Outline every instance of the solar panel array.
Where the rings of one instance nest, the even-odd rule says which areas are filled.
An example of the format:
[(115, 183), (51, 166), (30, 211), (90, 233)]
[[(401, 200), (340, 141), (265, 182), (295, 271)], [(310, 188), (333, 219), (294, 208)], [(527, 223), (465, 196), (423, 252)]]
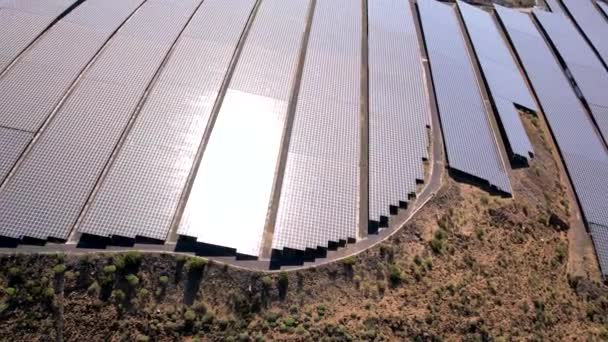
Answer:
[(268, 210), (292, 86), (295, 78), (309, 5), (309, 0), (296, 0), (287, 2), (282, 0), (266, 0), (261, 3), (237, 64), (204, 153), (185, 208), (178, 232), (183, 235), (196, 237), (199, 242), (236, 249), (237, 253), (254, 256), (258, 256)]
[(77, 0), (0, 0), (0, 74), (16, 58), (50, 25)]
[[(76, 0), (0, 0), (0, 235), (13, 238), (66, 239), (73, 230), (102, 237), (149, 238), (164, 241), (173, 227), (181, 235), (257, 257), (267, 242), (274, 249), (308, 250), (358, 238), (361, 194), (361, 132), (363, 95), (369, 100), (369, 221), (383, 221), (415, 191), (417, 182), (424, 179), (424, 159), (428, 157), (430, 109), (412, 3), (399, 0), (290, 0), (88, 0), (71, 9)], [(512, 153), (526, 158), (533, 152), (515, 105), (538, 109), (493, 16), (459, 1), (465, 30), (454, 7), (432, 0), (417, 0), (450, 167), (480, 179), (505, 192), (512, 191), (491, 118), (476, 71), (478, 59)], [(600, 134), (608, 135), (608, 76), (604, 65), (566, 16), (534, 11), (578, 87), (574, 87), (529, 15), (498, 6), (498, 14), (533, 86), (561, 152), (595, 244), (603, 273), (608, 274), (608, 153)], [(606, 19), (592, 1), (562, 0), (604, 60)], [(362, 65), (364, 28), (363, 4), (367, 4), (367, 65)], [(584, 96), (599, 131), (577, 95)], [(264, 230), (272, 222), (276, 219), (273, 236), (266, 236)], [(362, 94), (364, 75), (368, 77), (369, 93)], [(560, 9), (558, 0), (546, 1), (554, 11)]]
[(79, 228), (80, 232), (105, 236), (119, 236), (133, 238), (137, 236), (162, 240), (166, 238), (215, 102), (239, 39), (254, 5), (255, 0), (236, 0), (229, 2), (222, 0), (206, 0), (189, 23), (143, 106), (107, 174), (100, 186)]
[(379, 222), (390, 215), (390, 206), (398, 207), (401, 202), (407, 202), (409, 194), (416, 192), (416, 180), (424, 180), (424, 168), (423, 159), (428, 157), (428, 139), (427, 128), (430, 124), (430, 111), (428, 95), (426, 91), (419, 43), (412, 10), (409, 1), (393, 0), (389, 1), (371, 0), (368, 2), (369, 102), (369, 220)]
[[(178, 36), (200, 1), (194, 0), (173, 5), (159, 0), (148, 0), (112, 39), (64, 103), (58, 110), (14, 175), (8, 179), (0, 194), (0, 222), (8, 236), (29, 237), (42, 239), (53, 238), (66, 239), (87, 200), (139, 101)], [(74, 20), (82, 24), (102, 27), (104, 18), (98, 15), (82, 16)], [(117, 22), (111, 15), (110, 22)]]
[(603, 137), (604, 141), (608, 141), (608, 75), (601, 62), (591, 48), (569, 20), (563, 16), (541, 11), (533, 11), (536, 17), (561, 56), (587, 103)]
[(547, 5), (548, 5), (549, 9), (552, 13), (560, 14), (563, 15), (564, 13), (563, 8), (560, 6), (559, 1), (560, 0), (544, 0)]
[(360, 133), (359, 118), (360, 114), (362, 6), (360, 2), (347, 0), (318, 0), (315, 7), (295, 112), (279, 203), (272, 247), (276, 249), (290, 248), (301, 250), (308, 248), (327, 247), (328, 243), (357, 238), (358, 224)]
[(601, 1), (598, 1), (596, 2), (601, 11), (603, 12), (607, 19), (608, 19), (608, 4), (605, 3)]
[(478, 60), (497, 110), (498, 118), (506, 134), (505, 145), (509, 146), (512, 154), (517, 157), (527, 159), (533, 154), (533, 149), (518, 113), (515, 107), (515, 103), (531, 110), (536, 110), (536, 106), (520, 72), (491, 14), (459, 0), (458, 7), (461, 13)]
[(603, 61), (605, 65), (608, 65), (608, 38), (608, 22), (591, 0), (561, 0), (578, 25), (594, 47)]
[[(0, 145), (0, 183), (13, 167), (22, 151), (47, 118), (82, 71), (98, 52), (110, 36), (112, 31), (117, 29), (137, 7), (143, 0), (133, 1), (107, 0), (88, 0), (85, 5), (77, 7), (61, 20), (56, 23), (27, 50), (18, 61), (0, 77), (0, 127), (24, 132), (18, 142)], [(110, 16), (114, 18), (102, 32), (82, 19), (88, 18), (92, 20), (98, 16)], [(40, 1), (14, 1), (15, 8), (22, 9), (24, 5), (30, 4), (35, 8), (44, 8), (52, 2)], [(29, 135), (29, 139), (22, 138)]]
[[(507, 8), (496, 6), (500, 18), (504, 25), (525, 69), (539, 100), (562, 155), (586, 220), (591, 224), (608, 226), (608, 202), (606, 198), (608, 187), (606, 180), (608, 176), (608, 154), (588, 115), (547, 44), (534, 25), (529, 15)], [(596, 250), (607, 247), (602, 242), (595, 240)], [(603, 268), (604, 274), (608, 274), (608, 269)]]
[(504, 163), (501, 158), (493, 131), (480, 94), (481, 89), (474, 72), (471, 58), (468, 53), (456, 15), (454, 8), (434, 0), (422, 0), (418, 2), (422, 26), (426, 42), (447, 152), (448, 163), (452, 168), (487, 181), (503, 192), (510, 193), (511, 187)]

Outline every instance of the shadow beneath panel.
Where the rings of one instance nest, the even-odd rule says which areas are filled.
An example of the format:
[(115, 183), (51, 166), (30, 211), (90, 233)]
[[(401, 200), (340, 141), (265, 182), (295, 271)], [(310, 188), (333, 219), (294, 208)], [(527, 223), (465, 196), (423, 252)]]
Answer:
[(479, 188), (487, 192), (492, 195), (499, 196), (504, 198), (508, 198), (512, 197), (512, 195), (497, 188), (493, 185), (491, 185), (488, 181), (472, 175), (463, 172), (452, 168), (448, 168), (448, 175), (456, 181), (462, 183), (468, 184)]

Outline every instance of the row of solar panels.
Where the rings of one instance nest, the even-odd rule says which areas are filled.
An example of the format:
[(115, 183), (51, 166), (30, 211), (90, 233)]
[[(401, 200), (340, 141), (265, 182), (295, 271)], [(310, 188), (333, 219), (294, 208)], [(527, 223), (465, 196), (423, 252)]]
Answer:
[(591, 233), (602, 272), (608, 276), (608, 196), (608, 153), (606, 143), (605, 121), (608, 115), (605, 96), (608, 92), (608, 72), (601, 53), (605, 40), (596, 40), (599, 36), (608, 37), (608, 18), (603, 18), (592, 1), (564, 1), (560, 4), (557, 0), (548, 4), (555, 13), (534, 10), (532, 15), (497, 6), (497, 13), (512, 43), (534, 89), (558, 146)]
[[(42, 28), (10, 59), (15, 61), (0, 77), (0, 223), (2, 237), (67, 240), (73, 232), (105, 237), (148, 238), (164, 241), (174, 226), (180, 235), (193, 237), (203, 243), (230, 248), (241, 254), (257, 256), (264, 242), (274, 249), (314, 249), (358, 237), (360, 184), (363, 5), (349, 0), (299, 0), (288, 3), (277, 0), (183, 0), (87, 0), (72, 9), (65, 3), (65, 15), (48, 29)], [(424, 178), (423, 159), (428, 157), (429, 106), (414, 18), (408, 1), (369, 1), (369, 116), (370, 220), (379, 221), (416, 191), (416, 181)], [(265, 227), (274, 220), (274, 236), (264, 238)], [(42, 3), (32, 0), (25, 11)], [(9, 38), (20, 32), (1, 32)], [(9, 8), (3, 1), (0, 11)]]
[[(498, 121), (504, 133), (504, 141), (511, 158), (527, 158), (534, 153), (515, 106), (537, 111), (536, 106), (515, 61), (519, 58), (557, 142), (592, 235), (603, 274), (608, 274), (608, 195), (608, 156), (606, 143), (608, 115), (608, 76), (605, 52), (608, 34), (608, 19), (600, 10), (605, 4), (579, 0), (549, 1), (549, 7), (557, 13), (534, 10), (532, 15), (496, 5), (497, 17), (458, 0), (455, 7), (432, 0), (417, 0), (428, 52), (450, 167), (485, 180), (500, 190), (510, 192), (507, 169), (493, 140), (492, 125), (487, 105), (483, 101), (483, 90), (474, 74), (477, 61), (492, 100)], [(473, 48), (467, 55), (467, 36)], [(509, 50), (509, 44), (514, 48), (515, 55)]]
[[(265, 244), (275, 249), (311, 249), (358, 237), (361, 151), (362, 3), (350, 1), (299, 0), (289, 4), (276, 0), (193, 1), (147, 0), (124, 2), (87, 0), (56, 23), (0, 77), (0, 179), (5, 179), (0, 192), (0, 224), (4, 236), (66, 239), (76, 225), (78, 232), (101, 236), (143, 237), (164, 240), (173, 226), (180, 235), (195, 237), (199, 242), (227, 247), (239, 253), (257, 256)], [(456, 8), (430, 0), (418, 2), (450, 167), (478, 178), (506, 193), (511, 191), (499, 140), (494, 133), (492, 110), (504, 133), (504, 141), (511, 158), (529, 158), (533, 152), (514, 105), (537, 109), (494, 16), (461, 2)], [(369, 221), (380, 221), (416, 191), (416, 181), (424, 178), (423, 159), (427, 158), (429, 110), (414, 14), (408, 1), (367, 1), (369, 129)], [(599, 185), (583, 162), (567, 166), (588, 220), (602, 226), (601, 219), (588, 219), (606, 213)], [(540, 71), (558, 80), (541, 84), (552, 95), (571, 88), (557, 63), (553, 69)], [(582, 142), (574, 156), (601, 155), (592, 143)], [(595, 68), (594, 77), (607, 76), (594, 63), (573, 58), (572, 64)], [(589, 86), (585, 97), (590, 108), (602, 108), (601, 96), (592, 97)], [(573, 168), (578, 167), (588, 176), (578, 186)], [(579, 110), (583, 108), (578, 99), (563, 100)], [(593, 132), (592, 120), (586, 119), (590, 126), (581, 127), (579, 132)], [(485, 82), (494, 108), (484, 100)], [(268, 224), (274, 227), (274, 236), (264, 236)], [(599, 109), (592, 113), (601, 128)], [(582, 188), (589, 189), (589, 196), (581, 196)], [(478, 65), (484, 82), (475, 73)]]

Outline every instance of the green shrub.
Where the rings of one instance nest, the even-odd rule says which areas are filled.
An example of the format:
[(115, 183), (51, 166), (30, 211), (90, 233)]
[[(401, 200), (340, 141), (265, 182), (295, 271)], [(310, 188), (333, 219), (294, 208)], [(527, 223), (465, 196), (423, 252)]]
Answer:
[(555, 251), (556, 255), (556, 258), (559, 263), (563, 263), (566, 259), (568, 254), (567, 248), (562, 244), (561, 244), (557, 246)]
[(423, 267), (430, 271), (433, 267), (433, 261), (432, 257), (428, 256), (430, 257), (425, 258), (423, 263)]
[(197, 301), (193, 306), (194, 311), (198, 313), (199, 314), (204, 315), (207, 311), (207, 307), (205, 303), (201, 301)]
[(98, 295), (100, 290), (100, 285), (95, 281), (88, 287), (87, 291), (89, 294), (90, 295)]
[(394, 286), (398, 285), (402, 282), (403, 278), (403, 275), (401, 270), (397, 265), (393, 264), (392, 264), (388, 266), (389, 274), (389, 279), (392, 285)]
[(288, 274), (285, 272), (280, 272), (278, 278), (278, 285), (280, 289), (287, 289), (289, 281)]
[(125, 302), (124, 301), (126, 297), (125, 293), (121, 290), (119, 289), (112, 291), (112, 292), (111, 296), (115, 303), (119, 304), (123, 302)]
[(136, 275), (132, 274), (128, 274), (125, 278), (131, 287), (136, 287), (139, 283), (139, 279)]
[(430, 242), (430, 246), (433, 252), (437, 254), (442, 254), (443, 250), (445, 246), (445, 240), (447, 236), (446, 232), (442, 229), (438, 229), (435, 233), (433, 238)]
[(57, 265), (53, 267), (53, 271), (56, 275), (63, 274), (66, 270), (66, 266), (63, 264), (57, 264)]
[(149, 295), (149, 290), (143, 288), (139, 290), (138, 293), (137, 297), (140, 299), (144, 299), (148, 297)]
[(15, 296), (17, 292), (15, 288), (11, 287), (8, 287), (4, 289), (4, 293), (5, 292), (7, 296), (12, 297), (14, 297)]
[(79, 273), (77, 273), (70, 271), (66, 271), (64, 275), (67, 280), (71, 280), (75, 279), (78, 274)]
[(273, 282), (271, 277), (267, 276), (263, 276), (260, 280), (263, 288), (266, 290), (270, 289), (272, 285)]
[(356, 264), (356, 259), (354, 256), (350, 256), (345, 258), (341, 261), (344, 266), (351, 267)]
[(136, 342), (147, 342), (151, 339), (148, 336), (144, 335), (138, 335), (136, 338)]
[(169, 278), (165, 275), (159, 277), (159, 281), (160, 283), (163, 287), (167, 285), (169, 281)]
[(308, 332), (305, 327), (304, 327), (300, 325), (295, 329), (296, 334), (301, 335), (307, 335), (308, 333)]
[(189, 272), (198, 271), (202, 270), (208, 262), (207, 260), (202, 258), (196, 257), (190, 257), (186, 263), (186, 267)]
[(13, 278), (21, 276), (22, 272), (20, 268), (16, 267), (10, 267), (8, 271), (9, 276)]
[(114, 274), (116, 272), (117, 268), (115, 265), (107, 265), (103, 267), (103, 272), (107, 274)]
[(46, 287), (43, 292), (43, 297), (47, 299), (51, 299), (54, 298), (55, 294), (55, 290), (51, 287)]
[(193, 322), (195, 321), (197, 316), (195, 312), (191, 309), (189, 309), (185, 311), (184, 315), (184, 319), (188, 322)]
[(272, 311), (268, 311), (265, 316), (265, 320), (270, 323), (275, 323), (278, 319), (280, 317), (280, 313)]
[(141, 253), (137, 251), (130, 251), (124, 254), (124, 266), (127, 267), (138, 267), (141, 261)]
[(295, 327), (297, 324), (296, 320), (290, 315), (287, 315), (283, 320), (283, 324), (287, 327)]
[(210, 312), (206, 312), (201, 319), (201, 322), (204, 324), (209, 324), (213, 323), (214, 317), (214, 315)]

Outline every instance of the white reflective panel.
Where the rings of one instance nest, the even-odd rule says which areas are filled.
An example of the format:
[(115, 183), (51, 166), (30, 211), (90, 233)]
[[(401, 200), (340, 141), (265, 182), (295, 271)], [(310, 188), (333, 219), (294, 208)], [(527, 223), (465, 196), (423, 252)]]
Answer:
[(424, 179), (423, 159), (428, 155), (428, 144), (427, 127), (430, 123), (430, 111), (421, 57), (421, 50), (409, 1), (391, 0), (372, 0), (368, 2), (369, 86), (369, 220), (378, 221), (390, 215), (390, 206), (398, 206), (400, 202), (407, 202), (409, 194), (416, 191), (416, 179)]
[(536, 110), (533, 99), (515, 62), (511, 53), (508, 49), (505, 41), (498, 30), (496, 23), (491, 14), (459, 0), (458, 7), (461, 13), (475, 51), (481, 66), (481, 70), (485, 76), (490, 93), (496, 105), (498, 123), (502, 125), (506, 134), (504, 142), (509, 148), (513, 156), (528, 160), (533, 153), (533, 149), (518, 113), (515, 109), (514, 104), (518, 104), (532, 110)]
[(605, 65), (608, 65), (608, 38), (608, 21), (599, 8), (595, 6), (593, 0), (561, 0), (583, 32), (597, 51), (604, 62)]
[[(255, 1), (251, 0), (240, 0), (227, 2), (223, 0), (205, 0), (185, 30), (192, 34), (181, 37), (143, 106), (106, 177), (102, 182), (79, 228), (80, 232), (105, 236), (118, 235), (131, 238), (139, 236), (162, 240), (166, 238), (185, 185), (191, 170), (213, 107), (232, 56)], [(209, 31), (204, 26), (213, 21), (222, 21), (222, 30)], [(199, 32), (192, 27), (208, 32), (204, 40), (190, 38)], [(222, 11), (212, 10), (224, 7)]]
[(446, 147), (449, 167), (487, 181), (491, 185), (506, 193), (511, 193), (511, 188), (504, 162), (501, 157), (493, 130), (480, 93), (481, 89), (474, 72), (471, 58), (468, 54), (463, 35), (453, 7), (434, 0), (418, 0), (423, 30), (428, 51), (431, 70), (433, 78)]
[(359, 187), (359, 167), (360, 141), (359, 137), (361, 48), (361, 2), (348, 0), (319, 0), (316, 4), (290, 140), (272, 247), (276, 249), (289, 248), (302, 250), (328, 246), (329, 242), (345, 241), (357, 238)]
[(180, 234), (195, 237), (201, 242), (235, 249), (239, 253), (254, 256), (258, 256), (272, 189), (285, 121), (287, 106), (295, 74), (309, 4), (308, 0), (300, 0), (287, 2), (280, 0), (265, 0), (261, 4), (247, 38), (206, 148), (187, 203), (179, 229)]
[(182, 220), (181, 234), (197, 237), (198, 241), (216, 245), (234, 248), (240, 253), (253, 256), (258, 255), (269, 203), (283, 128), (287, 103), (281, 100), (233, 90), (229, 90), (226, 95), (212, 134), (203, 156)]

